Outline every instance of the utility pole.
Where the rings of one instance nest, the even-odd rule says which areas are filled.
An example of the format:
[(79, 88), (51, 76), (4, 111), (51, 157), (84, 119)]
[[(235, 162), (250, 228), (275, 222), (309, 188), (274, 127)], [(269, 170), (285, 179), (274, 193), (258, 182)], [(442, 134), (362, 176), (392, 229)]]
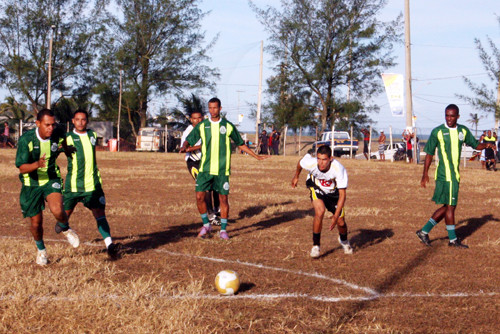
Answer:
[(117, 132), (117, 150), (119, 153), (120, 149), (120, 130), (121, 114), (122, 94), (122, 80), (123, 70), (120, 69), (119, 74), (120, 72), (119, 87), (119, 100), (118, 113)]
[[(411, 83), (411, 52), (410, 29), (410, 5), (409, 0), (405, 0), (405, 90), (406, 122), (406, 128), (413, 133), (412, 124), (413, 126), (412, 94)], [(416, 163), (416, 159), (413, 159), (415, 163)], [(416, 149), (413, 150), (416, 151)]]
[(46, 109), (51, 109), (51, 81), (52, 61), (52, 51), (53, 41), (54, 31), (56, 27), (57, 26), (53, 25), (51, 27), (51, 33), (49, 45), (49, 51), (48, 70), (48, 74), (47, 93)]
[(258, 143), (259, 137), (259, 131), (260, 119), (261, 109), (262, 89), (263, 68), (263, 41), (261, 41), (260, 63), (259, 79), (258, 98), (256, 117), (256, 126), (255, 143)]

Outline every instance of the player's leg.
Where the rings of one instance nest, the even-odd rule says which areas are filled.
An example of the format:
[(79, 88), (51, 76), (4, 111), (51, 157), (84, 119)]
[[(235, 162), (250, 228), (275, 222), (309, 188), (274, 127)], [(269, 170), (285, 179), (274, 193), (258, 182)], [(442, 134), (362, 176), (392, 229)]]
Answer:
[(351, 246), (347, 236), (348, 234), (348, 230), (347, 225), (345, 221), (345, 214), (343, 209), (342, 213), (337, 222), (337, 227), (339, 234), (339, 242), (341, 245), (343, 249), (345, 254), (351, 254), (353, 253), (353, 249)]
[(220, 221), (221, 223), (220, 238), (225, 240), (229, 239), (229, 237), (227, 233), (227, 228), (229, 212), (229, 205), (228, 194), (219, 194), (220, 208), (220, 217), (221, 217)]
[(208, 210), (207, 205), (205, 201), (206, 193), (211, 187), (213, 179), (209, 174), (203, 172), (198, 174), (196, 185), (196, 199), (197, 207), (201, 217), (203, 225), (197, 237), (203, 238), (211, 232), (211, 227), (208, 216)]
[(312, 205), (314, 210), (313, 227), (312, 235), (313, 239), (313, 246), (309, 255), (313, 258), (318, 258), (320, 255), (320, 242), (321, 238), (322, 224), (324, 216), (326, 209), (325, 205), (322, 199), (318, 198), (314, 192), (314, 188), (310, 189), (310, 191), (315, 194), (312, 194)]
[(449, 203), (450, 186), (451, 186), (450, 182), (444, 181), (436, 181), (435, 189), (434, 194), (432, 200), (437, 204), (444, 204), (436, 210), (431, 217), (421, 229), (416, 231), (416, 234), (421, 241), (423, 243), (427, 246), (432, 246), (428, 235), (433, 228), (445, 217), (447, 211), (447, 207), (445, 203)]
[(41, 211), (40, 213), (30, 218), (30, 231), (34, 239), (37, 248), (37, 252), (36, 263), (43, 266), (48, 264), (48, 258), (46, 249), (44, 244), (43, 237), (43, 215)]
[(47, 202), (50, 210), (56, 219), (57, 221), (55, 228), (56, 232), (58, 233), (62, 232), (72, 247), (77, 248), (80, 243), (78, 235), (69, 227), (68, 217), (64, 209), (63, 202), (63, 197), (61, 192), (51, 192), (51, 186), (47, 187), (46, 192), (50, 192), (46, 197)]

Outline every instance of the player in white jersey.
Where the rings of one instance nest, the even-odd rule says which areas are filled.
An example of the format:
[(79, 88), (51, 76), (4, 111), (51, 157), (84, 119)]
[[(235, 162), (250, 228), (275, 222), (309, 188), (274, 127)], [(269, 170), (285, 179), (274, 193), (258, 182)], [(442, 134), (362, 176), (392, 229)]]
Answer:
[(353, 250), (347, 238), (347, 226), (345, 220), (344, 206), (346, 198), (346, 191), (348, 184), (348, 178), (346, 170), (338, 161), (333, 158), (331, 149), (327, 146), (322, 146), (318, 149), (316, 159), (307, 153), (299, 162), (296, 169), (295, 175), (292, 180), (292, 188), (296, 188), (301, 170), (306, 169), (309, 173), (306, 181), (306, 185), (310, 192), (311, 199), (315, 214), (313, 221), (313, 246), (310, 253), (311, 258), (318, 258), (320, 255), (320, 242), (323, 219), (326, 209), (333, 213), (332, 221), (329, 229), (332, 230), (337, 226), (339, 233), (339, 241), (343, 249), (345, 254), (352, 254)]
[[(202, 140), (200, 139), (194, 147), (189, 147), (186, 151), (185, 160), (189, 171), (194, 180), (196, 180), (199, 172), (200, 162), (202, 156), (201, 149)], [(218, 194), (214, 191), (208, 191), (205, 196), (205, 203), (207, 204), (209, 221), (213, 225), (220, 225), (220, 220), (218, 216), (220, 215), (220, 203)], [(186, 128), (181, 137), (181, 148), (187, 137), (194, 127), (203, 120), (203, 113), (200, 111), (193, 111), (190, 115), (190, 120), (191, 124)]]

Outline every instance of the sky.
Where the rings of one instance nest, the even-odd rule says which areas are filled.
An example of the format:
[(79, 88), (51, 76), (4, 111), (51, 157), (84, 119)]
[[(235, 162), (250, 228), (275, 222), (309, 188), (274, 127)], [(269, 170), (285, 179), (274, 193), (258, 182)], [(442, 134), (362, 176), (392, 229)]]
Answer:
[[(489, 80), (483, 67), (474, 44), (474, 38), (482, 39), (484, 46), (488, 35), (500, 49), (500, 27), (496, 15), (500, 15), (500, 3), (496, 0), (410, 0), (411, 43), (413, 103), (413, 111), (417, 118), (416, 124), (419, 132), (428, 133), (434, 127), (444, 122), (444, 107), (453, 102), (460, 107), (460, 123), (472, 127), (468, 122), (470, 113), (478, 112), (457, 98), (456, 94), (471, 95), (462, 78), (465, 75), (477, 83), (485, 83), (493, 89), (495, 84)], [(200, 8), (208, 13), (202, 22), (201, 30), (205, 32), (206, 43), (219, 36), (208, 53), (212, 60), (209, 65), (218, 68), (221, 77), (216, 80), (216, 92), (199, 94), (206, 100), (214, 96), (221, 98), (223, 111), (227, 113), (227, 119), (238, 125), (238, 115), (243, 113), (243, 120), (239, 126), (241, 131), (255, 131), (255, 120), (250, 119), (251, 105), (257, 103), (258, 95), (260, 51), (261, 40), (266, 47), (268, 36), (246, 0), (200, 0)], [(392, 117), (385, 92), (371, 101), (380, 106), (380, 112), (371, 114), (374, 129), (388, 131), (390, 125), (396, 133), (405, 127), (405, 117)], [(391, 21), (404, 11), (404, 0), (388, 0), (387, 5), (380, 13), (378, 20)], [(405, 73), (404, 43), (395, 46), (396, 67), (387, 69), (385, 73)], [(173, 108), (179, 106), (176, 98), (158, 95), (150, 105), (153, 113), (161, 107)], [(274, 64), (268, 54), (264, 51), (263, 78), (263, 92), (266, 88), (266, 79), (273, 75)], [(281, 0), (253, 0), (260, 9), (268, 6), (280, 7)], [(479, 129), (493, 128), (494, 124), (493, 114), (480, 120)], [(8, 95), (3, 89), (0, 93), (1, 101)], [(261, 100), (265, 103), (266, 97), (264, 92)]]
[[(413, 106), (417, 127), (421, 133), (429, 132), (434, 127), (444, 122), (444, 107), (453, 102), (460, 107), (460, 123), (473, 127), (466, 121), (470, 119), (469, 114), (478, 112), (457, 98), (456, 94), (471, 95), (462, 78), (466, 76), (478, 83), (486, 82), (493, 90), (494, 84), (488, 78), (480, 60), (474, 44), (474, 38), (480, 38), (485, 46), (487, 36), (493, 39), (496, 45), (500, 48), (500, 26), (496, 15), (500, 15), (500, 3), (496, 0), (441, 0), (437, 1), (423, 0), (410, 0), (410, 14)], [(200, 7), (205, 11), (210, 11), (202, 23), (207, 42), (219, 33), (218, 40), (209, 53), (212, 60), (211, 65), (219, 69), (221, 76), (216, 82), (217, 88), (216, 95), (221, 99), (223, 109), (231, 122), (238, 123), (238, 114), (245, 115), (239, 129), (246, 131), (255, 130), (255, 121), (249, 118), (251, 108), (249, 104), (257, 104), (259, 76), (260, 42), (266, 45), (268, 36), (246, 0), (203, 0)], [(380, 106), (380, 112), (370, 115), (374, 122), (374, 128), (388, 130), (390, 125), (396, 131), (405, 127), (405, 117), (392, 117), (385, 92), (371, 101)], [(404, 11), (404, 0), (388, 0), (387, 5), (377, 18), (383, 21), (391, 21)], [(396, 46), (395, 51), (397, 66), (386, 70), (385, 73), (405, 73), (404, 43)], [(263, 83), (265, 91), (265, 80), (274, 73), (270, 55), (264, 53)], [(268, 5), (280, 7), (280, 0), (254, 0), (258, 7), (262, 8)], [(479, 121), (479, 129), (493, 128), (494, 124), (493, 115)], [(207, 93), (204, 98), (211, 98)], [(263, 102), (267, 97), (263, 94)]]

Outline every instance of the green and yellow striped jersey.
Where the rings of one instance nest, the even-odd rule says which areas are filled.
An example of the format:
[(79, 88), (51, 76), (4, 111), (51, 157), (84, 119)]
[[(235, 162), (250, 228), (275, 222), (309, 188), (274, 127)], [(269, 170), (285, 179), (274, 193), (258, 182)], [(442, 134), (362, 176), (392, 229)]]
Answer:
[(59, 168), (56, 163), (56, 160), (60, 153), (59, 146), (64, 139), (64, 132), (55, 128), (50, 138), (43, 140), (39, 135), (38, 128), (27, 131), (23, 134), (19, 140), (18, 145), (15, 164), (17, 168), (24, 164), (30, 164), (38, 161), (43, 154), (45, 154), (46, 166), (38, 169), (29, 173), (20, 173), (19, 178), (24, 186), (44, 186), (49, 180), (60, 179), (61, 177)]
[(68, 171), (65, 184), (65, 192), (90, 192), (95, 190), (98, 185), (102, 182), (99, 170), (98, 171), (96, 160), (96, 148), (97, 136), (95, 132), (91, 130), (87, 130), (86, 134), (80, 134), (74, 131), (68, 132), (66, 135), (66, 139), (67, 145), (73, 145), (77, 151), (68, 157)]
[(450, 181), (455, 180), (460, 182), (460, 178), (459, 169), (461, 152), (463, 143), (473, 148), (477, 147), (479, 143), (468, 128), (459, 124), (454, 128), (450, 128), (443, 124), (432, 130), (430, 137), (424, 149), (425, 152), (430, 155), (434, 155), (437, 147), (439, 160), (435, 175), (435, 179), (441, 181)]
[(240, 146), (245, 143), (235, 126), (230, 122), (223, 118), (217, 122), (206, 119), (199, 123), (190, 133), (186, 139), (191, 146), (195, 146), (200, 138), (202, 141), (202, 157), (199, 171), (208, 173), (212, 175), (230, 175), (231, 151), (231, 139), (235, 142), (236, 146)]

